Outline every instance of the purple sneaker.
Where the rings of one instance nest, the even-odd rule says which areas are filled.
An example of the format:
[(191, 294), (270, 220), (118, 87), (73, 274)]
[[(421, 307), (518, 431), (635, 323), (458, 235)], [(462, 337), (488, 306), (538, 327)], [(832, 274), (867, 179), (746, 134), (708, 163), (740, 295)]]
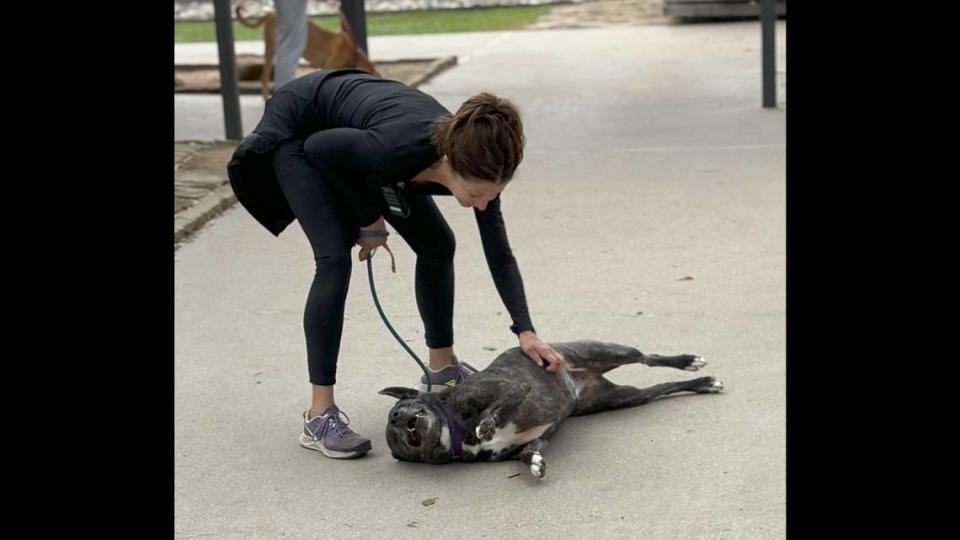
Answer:
[[(429, 365), (427, 369), (430, 374), (431, 391), (434, 393), (442, 393), (459, 384), (466, 378), (477, 373), (477, 370), (468, 364), (460, 361), (454, 356), (453, 363), (449, 366), (437, 372), (430, 370)], [(416, 389), (422, 392), (427, 392), (427, 376), (422, 375)]]
[(336, 405), (332, 405), (322, 414), (313, 418), (308, 418), (309, 410), (303, 413), (304, 424), (303, 431), (299, 438), (301, 446), (310, 449), (319, 451), (331, 458), (347, 459), (362, 456), (372, 449), (371, 441), (358, 435), (347, 427), (349, 420), (345, 413), (339, 410)]

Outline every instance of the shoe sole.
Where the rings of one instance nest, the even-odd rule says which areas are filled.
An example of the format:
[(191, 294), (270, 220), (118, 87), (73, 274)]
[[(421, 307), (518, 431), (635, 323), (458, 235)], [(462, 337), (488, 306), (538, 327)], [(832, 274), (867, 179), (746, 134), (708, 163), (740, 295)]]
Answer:
[[(431, 388), (430, 393), (436, 393), (436, 394), (449, 392), (452, 387), (442, 384), (432, 384)], [(427, 385), (422, 383), (416, 385), (415, 389), (421, 392), (428, 392)]]
[(318, 451), (331, 458), (338, 459), (348, 459), (362, 456), (371, 450), (372, 445), (369, 441), (354, 450), (346, 452), (331, 450), (324, 447), (321, 441), (309, 436), (302, 432), (299, 437), (299, 442), (302, 447), (312, 450)]

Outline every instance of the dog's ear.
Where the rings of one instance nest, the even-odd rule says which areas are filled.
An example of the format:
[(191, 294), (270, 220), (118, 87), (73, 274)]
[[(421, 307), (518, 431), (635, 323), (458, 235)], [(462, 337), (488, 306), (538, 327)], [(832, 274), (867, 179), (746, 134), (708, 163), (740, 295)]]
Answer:
[(390, 396), (397, 398), (398, 400), (417, 397), (419, 394), (418, 390), (404, 387), (388, 387), (379, 391), (378, 394)]

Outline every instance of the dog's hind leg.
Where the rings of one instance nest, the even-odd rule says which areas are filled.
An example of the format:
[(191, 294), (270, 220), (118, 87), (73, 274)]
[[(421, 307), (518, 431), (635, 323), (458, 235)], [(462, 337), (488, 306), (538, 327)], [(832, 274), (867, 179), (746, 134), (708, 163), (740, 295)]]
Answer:
[(547, 464), (542, 455), (547, 445), (547, 441), (542, 438), (538, 438), (526, 444), (518, 456), (522, 463), (530, 467), (531, 473), (537, 478), (542, 478), (545, 474)]
[(275, 32), (276, 24), (274, 21), (267, 21), (264, 28), (264, 39), (265, 45), (263, 63), (260, 80), (261, 84), (261, 94), (264, 101), (268, 100), (271, 94), (271, 82), (273, 78), (273, 67), (275, 51), (276, 31)]
[(645, 356), (645, 364), (651, 367), (670, 367), (690, 371), (697, 371), (706, 365), (706, 361), (700, 356), (686, 354), (666, 356), (662, 355), (649, 354)]
[(603, 373), (621, 365), (635, 363), (640, 363), (653, 367), (663, 366), (692, 371), (696, 371), (707, 364), (701, 356), (689, 355), (663, 356), (643, 353), (636, 348), (612, 343), (585, 340), (573, 342), (551, 344), (552, 347), (563, 355), (568, 367), (573, 370), (586, 370), (599, 374)]
[(713, 377), (700, 377), (690, 380), (664, 383), (645, 388), (638, 388), (628, 385), (619, 385), (599, 376), (585, 381), (581, 388), (578, 402), (570, 416), (586, 415), (609, 409), (631, 407), (642, 405), (660, 397), (679, 392), (717, 393), (723, 390), (723, 384)]

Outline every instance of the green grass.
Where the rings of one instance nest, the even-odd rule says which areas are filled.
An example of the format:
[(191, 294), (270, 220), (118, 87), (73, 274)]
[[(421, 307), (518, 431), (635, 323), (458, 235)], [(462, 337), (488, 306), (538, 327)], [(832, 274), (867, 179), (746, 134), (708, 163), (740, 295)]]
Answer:
[[(483, 31), (499, 31), (523, 28), (551, 10), (551, 6), (518, 6), (514, 7), (482, 8), (462, 10), (437, 10), (396, 13), (367, 14), (367, 36)], [(212, 42), (217, 40), (213, 21), (182, 21), (175, 23), (175, 43), (200, 42)], [(252, 29), (233, 22), (234, 40), (262, 40), (263, 27)], [(320, 27), (332, 31), (340, 31), (340, 22), (338, 16), (326, 16), (322, 17), (311, 17), (312, 21)]]

